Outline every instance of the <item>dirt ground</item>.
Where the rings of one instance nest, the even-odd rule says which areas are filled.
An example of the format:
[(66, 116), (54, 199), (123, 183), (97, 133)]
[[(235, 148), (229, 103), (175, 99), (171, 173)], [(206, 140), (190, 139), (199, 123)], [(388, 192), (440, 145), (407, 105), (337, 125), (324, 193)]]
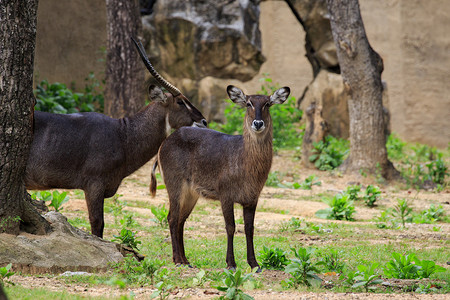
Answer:
[[(264, 187), (259, 202), (255, 222), (255, 235), (270, 228), (278, 228), (281, 222), (296, 217), (316, 223), (331, 222), (314, 217), (316, 211), (328, 206), (320, 200), (322, 194), (334, 194), (345, 189), (348, 185), (359, 183), (365, 186), (370, 183), (367, 178), (343, 176), (338, 173), (323, 172), (315, 170), (306, 170), (301, 167), (299, 162), (294, 159), (294, 152), (284, 151), (274, 156), (272, 171), (279, 171), (285, 181), (303, 182), (306, 177), (314, 174), (318, 180), (322, 182), (321, 186), (315, 186), (310, 190)], [(442, 204), (448, 215), (450, 211), (450, 190), (437, 193), (426, 191), (404, 190), (400, 188), (400, 182), (388, 185), (379, 185), (382, 190), (382, 197), (378, 202), (379, 208), (371, 209), (362, 205), (357, 207), (356, 221), (351, 224), (366, 224), (375, 216), (379, 216), (381, 208), (392, 207), (398, 198), (408, 198), (416, 212), (428, 208), (430, 204)], [(59, 276), (25, 276), (13, 275), (10, 280), (26, 288), (44, 288), (54, 291), (63, 291), (84, 296), (102, 296), (113, 297), (134, 292), (136, 299), (149, 299), (152, 292), (151, 287), (134, 288), (127, 291), (107, 286), (80, 284), (68, 284)], [(443, 299), (449, 299), (447, 295), (390, 294), (288, 292), (255, 290), (248, 293), (257, 299)], [(149, 196), (148, 186), (150, 179), (151, 162), (124, 180), (118, 192), (127, 202), (144, 201), (152, 205), (169, 204), (166, 190), (158, 190), (155, 199)], [(433, 224), (419, 224), (409, 225), (410, 230), (374, 230), (376, 234), (369, 235), (372, 243), (385, 243), (393, 239), (407, 238), (418, 242), (426, 240), (448, 240), (450, 236), (450, 224), (444, 223), (438, 232), (432, 230)], [(186, 234), (187, 238), (194, 235), (206, 237), (224, 233), (224, 225), (219, 206), (208, 207), (208, 215), (202, 215), (201, 221), (188, 219), (186, 227), (198, 228)], [(173, 292), (169, 299), (210, 299), (220, 296), (215, 288), (190, 288)], [(63, 213), (70, 218), (87, 212), (85, 201), (79, 198), (72, 197), (65, 205)], [(139, 213), (138, 222), (145, 226), (156, 226), (150, 219), (154, 217), (149, 209), (129, 206), (126, 210)], [(266, 278), (285, 276), (284, 272), (266, 271), (258, 275)], [(316, 237), (305, 236), (302, 242), (306, 245), (313, 245), (321, 241)], [(242, 216), (241, 208), (235, 207), (236, 220)], [(114, 222), (112, 215), (105, 215), (105, 223)], [(243, 235), (243, 225), (237, 224), (237, 232)], [(209, 200), (200, 199), (197, 206), (204, 204)], [(355, 227), (355, 234), (364, 234), (364, 232)], [(106, 231), (106, 239), (114, 233)], [(193, 272), (192, 277), (199, 270), (185, 271)]]

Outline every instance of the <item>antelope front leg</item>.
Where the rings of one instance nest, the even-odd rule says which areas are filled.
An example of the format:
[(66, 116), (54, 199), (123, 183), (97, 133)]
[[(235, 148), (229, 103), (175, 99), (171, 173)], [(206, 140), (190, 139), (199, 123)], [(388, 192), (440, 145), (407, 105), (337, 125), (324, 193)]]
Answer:
[(89, 219), (91, 227), (91, 233), (101, 238), (103, 237), (104, 223), (104, 191), (95, 187), (85, 191), (85, 196), (87, 204)]
[(254, 220), (256, 208), (256, 206), (251, 206), (249, 207), (245, 207), (243, 208), (243, 212), (245, 231), (247, 247), (247, 261), (251, 268), (258, 268), (257, 272), (261, 272), (261, 269), (257, 261), (255, 256), (253, 239), (254, 233)]
[(235, 230), (235, 223), (233, 207), (233, 201), (221, 201), (223, 214), (224, 216), (227, 235), (227, 252), (226, 256), (227, 268), (232, 270), (236, 270), (236, 265), (235, 261), (234, 252), (233, 242)]

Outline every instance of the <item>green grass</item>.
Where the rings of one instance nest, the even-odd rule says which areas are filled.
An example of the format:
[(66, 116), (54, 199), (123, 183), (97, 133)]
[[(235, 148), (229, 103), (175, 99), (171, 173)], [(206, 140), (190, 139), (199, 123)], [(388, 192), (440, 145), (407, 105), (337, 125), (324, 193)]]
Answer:
[[(5, 291), (9, 299), (34, 300), (50, 300), (54, 299), (61, 300), (68, 300), (91, 299), (105, 300), (110, 299), (122, 299), (119, 297), (93, 297), (89, 296), (89, 297), (74, 295), (64, 291), (62, 292), (52, 292), (47, 289), (41, 288), (25, 288), (18, 285), (13, 286), (9, 286), (5, 287)], [(123, 293), (126, 294), (126, 292)]]

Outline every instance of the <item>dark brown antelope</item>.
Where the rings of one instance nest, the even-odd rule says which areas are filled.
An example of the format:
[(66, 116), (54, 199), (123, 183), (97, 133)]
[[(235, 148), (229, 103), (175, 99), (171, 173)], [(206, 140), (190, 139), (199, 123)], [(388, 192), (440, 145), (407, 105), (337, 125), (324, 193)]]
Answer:
[[(190, 214), (200, 196), (211, 199), (220, 201), (225, 221), (227, 236), (227, 253), (226, 257), (227, 267), (233, 270), (236, 266), (233, 247), (233, 239), (235, 231), (235, 223), (233, 207), (235, 202), (242, 205), (247, 245), (247, 260), (252, 269), (259, 266), (255, 258), (253, 240), (255, 211), (260, 193), (267, 179), (272, 161), (272, 136), (273, 126), (269, 109), (274, 104), (280, 104), (287, 100), (290, 92), (288, 87), (279, 88), (272, 96), (258, 95), (246, 96), (238, 87), (228, 86), (227, 91), (230, 98), (233, 102), (247, 108), (244, 123), (243, 135), (229, 135), (208, 129), (198, 128), (181, 128), (164, 141), (158, 153), (158, 159), (160, 170), (167, 188), (170, 204), (168, 219), (172, 241), (173, 255), (173, 260), (175, 264), (189, 265), (184, 249), (183, 234), (184, 223)], [(156, 192), (155, 166), (152, 173), (151, 192), (154, 196)]]
[(171, 93), (163, 93), (159, 87), (151, 85), (149, 89), (149, 95), (152, 102), (131, 118), (114, 119), (99, 113), (54, 114), (36, 111), (34, 117), (34, 138), (26, 170), (25, 184), (28, 189), (49, 189), (53, 188), (82, 189), (85, 193), (91, 227), (91, 233), (102, 238), (104, 226), (104, 198), (111, 197), (115, 194), (123, 178), (131, 174), (151, 159), (158, 151), (160, 145), (168, 135), (172, 128), (176, 129), (185, 126), (205, 127), (207, 123), (203, 116), (178, 89), (162, 78), (154, 69), (147, 57), (142, 45), (133, 40), (147, 68), (160, 84)]

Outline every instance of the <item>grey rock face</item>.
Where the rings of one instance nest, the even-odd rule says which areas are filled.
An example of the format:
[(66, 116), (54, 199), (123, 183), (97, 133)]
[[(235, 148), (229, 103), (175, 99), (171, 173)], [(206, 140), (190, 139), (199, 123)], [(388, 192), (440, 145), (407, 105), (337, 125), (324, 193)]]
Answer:
[(257, 74), (260, 67), (264, 60), (261, 50), (261, 35), (259, 29), (259, 1), (253, 0), (225, 1), (226, 0), (206, 1), (191, 0), (185, 1), (158, 0), (153, 8), (153, 14), (144, 18), (144, 34), (150, 45), (150, 52), (158, 69), (163, 71), (173, 78), (188, 78), (192, 80), (199, 80), (210, 75), (217, 78), (233, 78), (243, 81), (249, 80)]

